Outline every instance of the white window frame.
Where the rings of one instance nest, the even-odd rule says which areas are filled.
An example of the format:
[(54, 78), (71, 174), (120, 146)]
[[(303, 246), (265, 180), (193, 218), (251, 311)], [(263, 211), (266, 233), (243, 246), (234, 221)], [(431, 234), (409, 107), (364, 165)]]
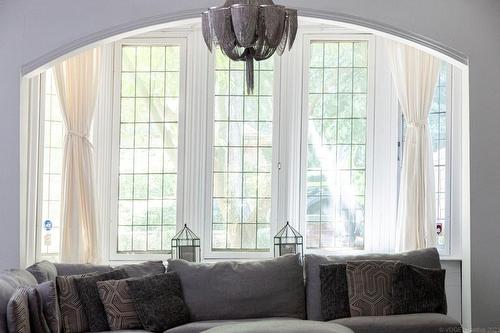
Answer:
[[(209, 52), (204, 44), (199, 23), (186, 27), (175, 27), (126, 39), (104, 46), (106, 57), (103, 85), (100, 93), (93, 131), (96, 160), (100, 247), (103, 261), (108, 263), (131, 262), (155, 259), (164, 260), (170, 257), (170, 253), (154, 254), (129, 254), (117, 253), (118, 180), (120, 104), (120, 69), (121, 44), (164, 44), (169, 41), (182, 41), (185, 50), (181, 60), (181, 87), (180, 91), (177, 202), (177, 230), (187, 223), (202, 240), (202, 256), (203, 260), (253, 259), (274, 257), (273, 236), (287, 220), (305, 236), (307, 131), (303, 131), (303, 120), (308, 118), (307, 88), (308, 68), (308, 41), (317, 38), (321, 40), (369, 40), (369, 79), (367, 121), (375, 125), (388, 124), (385, 131), (374, 131), (372, 126), (367, 126), (367, 138), (373, 140), (373, 145), (367, 144), (367, 153), (365, 237), (365, 250), (356, 252), (394, 252), (394, 233), (397, 207), (399, 126), (398, 105), (381, 37), (326, 25), (301, 25), (293, 49), (281, 57), (275, 56), (274, 87), (272, 198), (271, 240), (269, 252), (212, 251), (212, 155), (214, 96), (214, 55)], [(25, 102), (28, 116), (23, 127), (27, 162), (23, 172), (27, 176), (26, 187), (26, 233), (25, 255), (27, 265), (40, 258), (39, 205), (41, 184), (39, 177), (43, 164), (41, 150), (43, 146), (43, 73), (29, 78), (29, 101)], [(461, 137), (462, 77), (459, 69), (451, 66), (449, 94), (448, 140), (449, 210), (447, 232), (447, 251), (441, 251), (441, 255), (451, 258), (461, 258), (461, 212), (462, 162)], [(324, 250), (308, 250), (304, 247), (304, 253), (331, 254)], [(388, 170), (388, 164), (390, 170), (379, 177), (380, 169)]]
[(184, 214), (184, 181), (185, 165), (184, 161), (185, 153), (185, 146), (186, 128), (185, 124), (187, 87), (186, 83), (187, 71), (187, 58), (188, 36), (184, 35), (175, 35), (165, 36), (161, 38), (138, 38), (121, 40), (115, 43), (114, 62), (114, 95), (112, 128), (112, 157), (110, 162), (111, 168), (110, 167), (111, 190), (109, 204), (111, 209), (110, 216), (111, 221), (109, 231), (109, 261), (119, 261), (150, 260), (152, 259), (161, 260), (171, 255), (171, 251), (167, 251), (160, 253), (150, 253), (146, 252), (136, 253), (131, 252), (123, 253), (118, 252), (117, 248), (118, 242), (118, 217), (119, 181), (118, 177), (119, 173), (119, 158), (120, 148), (119, 144), (120, 130), (120, 115), (121, 109), (120, 105), (121, 89), (121, 50), (124, 45), (180, 45), (180, 87), (179, 91), (178, 148), (177, 147), (178, 160), (177, 173), (176, 224), (177, 230), (184, 225)]
[[(367, 103), (366, 146), (366, 173), (365, 178), (366, 182), (365, 203), (365, 249), (367, 240), (372, 238), (372, 229), (366, 227), (371, 224), (372, 218), (373, 184), (374, 142), (374, 112), (375, 108), (374, 101), (375, 73), (375, 40), (372, 35), (360, 34), (324, 34), (309, 34), (304, 34), (303, 55), (303, 70), (304, 76), (302, 88), (303, 103), (302, 104), (302, 149), (300, 161), (301, 163), (301, 186), (300, 191), (301, 195), (300, 206), (301, 209), (299, 221), (299, 229), (302, 235), (306, 236), (307, 186), (308, 137), (309, 93), (309, 71), (310, 47), (312, 42), (317, 41), (364, 41), (368, 42), (368, 80)], [(323, 249), (307, 249), (305, 241), (304, 248), (305, 253), (319, 253), (323, 254), (333, 252), (337, 253), (342, 252), (359, 252), (364, 250), (340, 249), (331, 250)]]
[(206, 185), (205, 202), (205, 221), (203, 241), (204, 245), (204, 258), (209, 260), (226, 259), (252, 259), (269, 258), (274, 256), (273, 236), (276, 230), (276, 221), (278, 213), (279, 182), (280, 128), (280, 100), (279, 95), (281, 88), (281, 58), (277, 56), (274, 57), (274, 65), (273, 74), (274, 78), (273, 95), (273, 129), (272, 148), (273, 152), (271, 177), (272, 181), (271, 196), (271, 215), (270, 230), (271, 230), (269, 250), (267, 251), (212, 250), (213, 214), (213, 151), (215, 99), (215, 61), (216, 55), (215, 51), (209, 56), (207, 100), (208, 110), (206, 125), (207, 129), (206, 144), (206, 160), (205, 181)]

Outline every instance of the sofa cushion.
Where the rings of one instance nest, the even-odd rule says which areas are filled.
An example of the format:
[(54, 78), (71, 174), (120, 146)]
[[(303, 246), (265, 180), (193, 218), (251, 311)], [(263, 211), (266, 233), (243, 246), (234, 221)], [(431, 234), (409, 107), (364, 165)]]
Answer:
[(427, 313), (438, 313), (447, 314), (447, 303), (445, 289), (445, 278), (446, 270), (424, 268), (412, 265), (398, 263), (395, 267), (393, 279), (394, 314)]
[(129, 290), (131, 296), (143, 328), (155, 332), (161, 332), (174, 327), (182, 325), (189, 322), (189, 311), (183, 299), (181, 283), (177, 273), (168, 273), (166, 274), (152, 275), (141, 278), (130, 279), (126, 280)]
[(115, 267), (115, 269), (124, 270), (130, 278), (147, 276), (148, 275), (154, 275), (161, 274), (165, 273), (165, 266), (162, 261), (147, 261), (147, 262), (136, 264), (123, 265)]
[(262, 322), (269, 326), (277, 320), (297, 320), (292, 318), (284, 318), (282, 317), (276, 318), (270, 317), (272, 318), (254, 318), (246, 319), (224, 320), (216, 320), (204, 321), (192, 322), (166, 331), (165, 333), (198, 333), (203, 332), (212, 328), (224, 325), (233, 326), (241, 323), (245, 323)]
[(299, 255), (288, 255), (268, 260), (248, 262), (189, 263), (183, 260), (169, 260), (167, 269), (178, 273), (181, 279), (185, 300), (190, 310), (192, 321), (271, 317), (287, 317), (303, 319), (305, 315), (305, 302), (303, 272)]
[(223, 325), (204, 331), (204, 333), (303, 333), (305, 332), (310, 333), (354, 333), (351, 329), (345, 327), (338, 324), (332, 323), (311, 321), (295, 319), (290, 320), (276, 320), (269, 322), (258, 322), (240, 323), (232, 325)]
[(48, 261), (42, 261), (29, 266), (26, 270), (30, 272), (36, 279), (38, 283), (42, 283), (48, 281), (55, 281), (57, 275), (57, 270), (56, 266), (52, 263)]
[(364, 260), (362, 261), (350, 261), (347, 263), (346, 272), (348, 284), (350, 310), (351, 316), (371, 316), (392, 315), (393, 311), (394, 301), (392, 296), (393, 274), (397, 261)]
[(432, 333), (453, 332), (462, 333), (461, 325), (452, 318), (442, 314), (428, 313), (423, 314), (411, 314), (403, 315), (381, 316), (355, 317), (339, 319), (330, 322), (343, 325), (350, 328), (357, 333)]
[(91, 273), (104, 273), (112, 271), (114, 269), (110, 266), (106, 265), (81, 264), (72, 264), (56, 263), (55, 266), (57, 270), (57, 275), (62, 276), (79, 275)]
[(111, 330), (135, 329), (142, 328), (142, 326), (136, 310), (133, 303), (126, 280), (113, 280), (109, 281), (96, 282), (98, 289), (100, 298), (105, 310), (109, 326)]
[(90, 331), (95, 332), (104, 331), (109, 329), (109, 327), (104, 307), (100, 299), (97, 285), (97, 281), (118, 280), (124, 279), (128, 277), (127, 273), (123, 270), (115, 270), (110, 272), (74, 279), (80, 299), (84, 307), (89, 326)]
[(440, 269), (441, 267), (439, 256), (437, 249), (433, 248), (420, 250), (397, 254), (371, 254), (355, 256), (354, 255), (346, 256), (325, 256), (310, 254), (305, 256), (307, 314), (307, 318), (311, 320), (322, 320), (321, 307), (321, 286), (319, 272), (321, 264), (341, 263), (345, 263), (349, 260), (394, 260), (423, 267)]
[(62, 323), (61, 322), (61, 315), (57, 295), (55, 281), (48, 281), (38, 285), (35, 287), (39, 292), (42, 298), (44, 315), (51, 332), (54, 333), (60, 333)]
[(25, 270), (11, 270), (0, 273), (0, 332), (8, 332), (6, 317), (8, 303), (18, 287), (25, 286), (34, 286), (38, 283), (32, 274)]

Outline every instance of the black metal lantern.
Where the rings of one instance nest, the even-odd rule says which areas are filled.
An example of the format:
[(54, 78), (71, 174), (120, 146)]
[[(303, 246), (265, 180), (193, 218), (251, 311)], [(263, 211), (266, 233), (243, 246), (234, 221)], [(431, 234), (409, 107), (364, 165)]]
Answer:
[(182, 259), (191, 262), (197, 262), (201, 261), (201, 253), (200, 240), (187, 226), (187, 224), (185, 224), (182, 230), (177, 233), (171, 241), (172, 257), (174, 259)]
[(288, 254), (298, 254), (303, 255), (303, 239), (302, 235), (287, 222), (285, 226), (278, 232), (274, 238), (274, 253), (275, 257), (282, 256)]

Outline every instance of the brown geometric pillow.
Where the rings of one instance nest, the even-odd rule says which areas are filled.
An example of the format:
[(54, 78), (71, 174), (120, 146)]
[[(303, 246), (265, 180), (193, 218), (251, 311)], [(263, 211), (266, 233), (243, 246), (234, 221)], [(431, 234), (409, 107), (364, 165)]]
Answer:
[(393, 314), (393, 305), (394, 303), (392, 295), (393, 273), (397, 261), (353, 261), (347, 263), (346, 275), (347, 275), (350, 308), (351, 316), (376, 316), (389, 315)]
[(24, 333), (31, 332), (29, 312), (29, 308), (28, 297), (29, 288), (23, 287), (19, 287), (15, 292), (9, 301), (7, 306), (6, 313), (7, 324), (9, 332)]
[(89, 328), (85, 310), (79, 296), (75, 281), (76, 279), (88, 276), (94, 275), (95, 273), (88, 274), (67, 276), (60, 276), (56, 277), (56, 283), (58, 292), (59, 302), (61, 312), (62, 326), (62, 333), (77, 333), (88, 332)]
[(105, 310), (109, 326), (111, 330), (140, 329), (142, 326), (139, 318), (134, 306), (133, 300), (130, 295), (128, 286), (125, 280), (111, 280), (109, 281), (97, 282), (97, 286), (99, 293), (99, 295)]

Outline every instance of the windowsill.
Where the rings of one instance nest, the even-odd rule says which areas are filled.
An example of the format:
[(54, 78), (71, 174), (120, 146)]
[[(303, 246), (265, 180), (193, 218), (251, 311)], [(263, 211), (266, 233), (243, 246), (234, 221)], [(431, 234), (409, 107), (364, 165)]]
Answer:
[(440, 257), (441, 261), (450, 262), (454, 261), (461, 262), (462, 260), (462, 258), (457, 256), (441, 255)]

